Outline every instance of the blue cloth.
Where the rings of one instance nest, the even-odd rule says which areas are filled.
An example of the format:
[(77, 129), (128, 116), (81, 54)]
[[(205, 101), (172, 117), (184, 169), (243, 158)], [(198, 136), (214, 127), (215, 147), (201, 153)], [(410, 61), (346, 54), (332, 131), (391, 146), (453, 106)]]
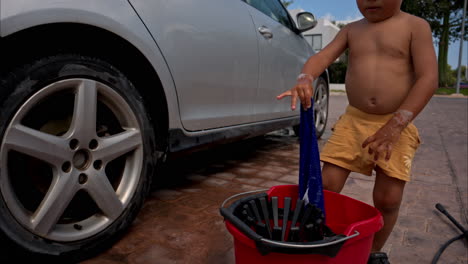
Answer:
[(315, 124), (313, 106), (313, 99), (312, 101), (312, 105), (306, 112), (301, 105), (299, 138), (300, 136), (300, 157), (299, 180), (299, 197), (307, 203), (310, 203), (320, 208), (325, 216), (323, 193), (319, 151), (315, 128)]

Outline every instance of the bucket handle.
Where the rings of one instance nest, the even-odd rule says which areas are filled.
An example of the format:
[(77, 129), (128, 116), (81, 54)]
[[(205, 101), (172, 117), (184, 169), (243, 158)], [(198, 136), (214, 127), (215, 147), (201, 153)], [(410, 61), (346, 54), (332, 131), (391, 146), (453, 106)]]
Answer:
[(267, 239), (263, 238), (259, 239), (266, 244), (268, 244), (276, 246), (281, 246), (286, 248), (297, 249), (306, 249), (324, 247), (332, 245), (341, 243), (346, 241), (359, 235), (361, 234), (356, 230), (355, 229), (355, 233), (353, 235), (347, 236), (344, 237), (334, 241), (317, 244), (311, 244), (313, 245), (307, 244), (296, 244), (284, 243)]
[[(231, 200), (237, 197), (248, 194), (255, 193), (263, 191), (267, 191), (269, 189), (263, 189), (261, 190), (248, 191), (246, 192), (240, 193), (233, 195), (225, 200), (222, 204), (220, 210), (221, 215), (228, 219), (234, 226), (240, 230), (248, 237), (253, 240), (259, 243), (262, 237), (256, 233), (250, 228), (241, 221), (235, 217), (234, 216), (232, 210), (225, 208), (225, 204)], [(233, 203), (239, 203), (239, 201), (237, 201)], [(264, 193), (265, 197), (268, 194)], [(260, 195), (262, 194), (257, 194)]]
[(270, 189), (259, 189), (261, 190), (257, 190), (249, 191), (245, 192), (236, 194), (229, 197), (225, 200), (224, 201), (221, 206), (221, 208), (224, 208), (225, 204), (231, 200), (237, 197), (242, 196), (248, 194), (267, 191)]

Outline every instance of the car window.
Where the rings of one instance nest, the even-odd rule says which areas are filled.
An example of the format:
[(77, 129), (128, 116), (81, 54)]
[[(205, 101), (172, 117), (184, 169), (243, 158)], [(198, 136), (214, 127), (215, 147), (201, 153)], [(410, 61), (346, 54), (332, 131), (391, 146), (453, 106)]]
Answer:
[(245, 0), (245, 2), (257, 9), (266, 15), (277, 21), (292, 30), (294, 29), (287, 11), (280, 2), (279, 0)]
[(306, 40), (312, 47), (315, 52), (319, 52), (322, 48), (322, 34), (313, 34), (311, 35), (304, 35), (304, 37)]

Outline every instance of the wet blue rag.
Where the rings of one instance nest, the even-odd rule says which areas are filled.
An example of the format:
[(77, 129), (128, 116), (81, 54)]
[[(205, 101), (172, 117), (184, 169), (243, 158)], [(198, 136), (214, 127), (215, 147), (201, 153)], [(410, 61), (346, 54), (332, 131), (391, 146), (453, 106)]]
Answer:
[(314, 114), (313, 99), (312, 101), (312, 105), (308, 110), (304, 110), (301, 104), (300, 123), (300, 129), (299, 133), (300, 139), (300, 157), (299, 180), (299, 195), (306, 203), (310, 203), (321, 209), (325, 215), (324, 204), (321, 171), (318, 144), (316, 136)]

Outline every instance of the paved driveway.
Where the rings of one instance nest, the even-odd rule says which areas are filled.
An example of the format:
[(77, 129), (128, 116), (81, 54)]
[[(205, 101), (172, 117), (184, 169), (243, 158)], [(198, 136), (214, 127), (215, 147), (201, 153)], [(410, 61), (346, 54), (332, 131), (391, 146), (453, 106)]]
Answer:
[[(82, 263), (89, 264), (98, 263), (102, 264), (191, 263), (225, 264), (234, 263), (232, 238), (225, 228), (222, 217), (218, 213), (219, 205), (230, 195), (250, 190), (255, 190), (276, 185), (297, 183), (299, 150), (298, 140), (287, 131), (279, 131), (264, 137), (224, 146), (216, 149), (173, 159), (162, 169), (166, 178), (158, 180), (136, 221), (122, 239), (106, 252)], [(443, 243), (460, 233), (448, 220), (433, 208), (436, 203), (442, 203), (455, 218), (467, 228), (467, 194), (468, 100), (464, 98), (450, 98), (434, 97), (415, 122), (420, 130), (422, 144), (413, 163), (413, 181), (407, 185), (399, 220), (384, 249), (389, 253), (392, 263), (402, 264), (411, 263), (429, 263), (437, 250)], [(370, 203), (373, 178), (352, 173), (342, 194)], [(465, 242), (457, 241), (446, 250), (439, 263), (467, 264), (468, 260)], [(343, 94), (331, 95), (329, 124), (323, 140), (319, 141), (320, 149), (330, 134), (329, 129), (346, 107), (347, 101)]]

